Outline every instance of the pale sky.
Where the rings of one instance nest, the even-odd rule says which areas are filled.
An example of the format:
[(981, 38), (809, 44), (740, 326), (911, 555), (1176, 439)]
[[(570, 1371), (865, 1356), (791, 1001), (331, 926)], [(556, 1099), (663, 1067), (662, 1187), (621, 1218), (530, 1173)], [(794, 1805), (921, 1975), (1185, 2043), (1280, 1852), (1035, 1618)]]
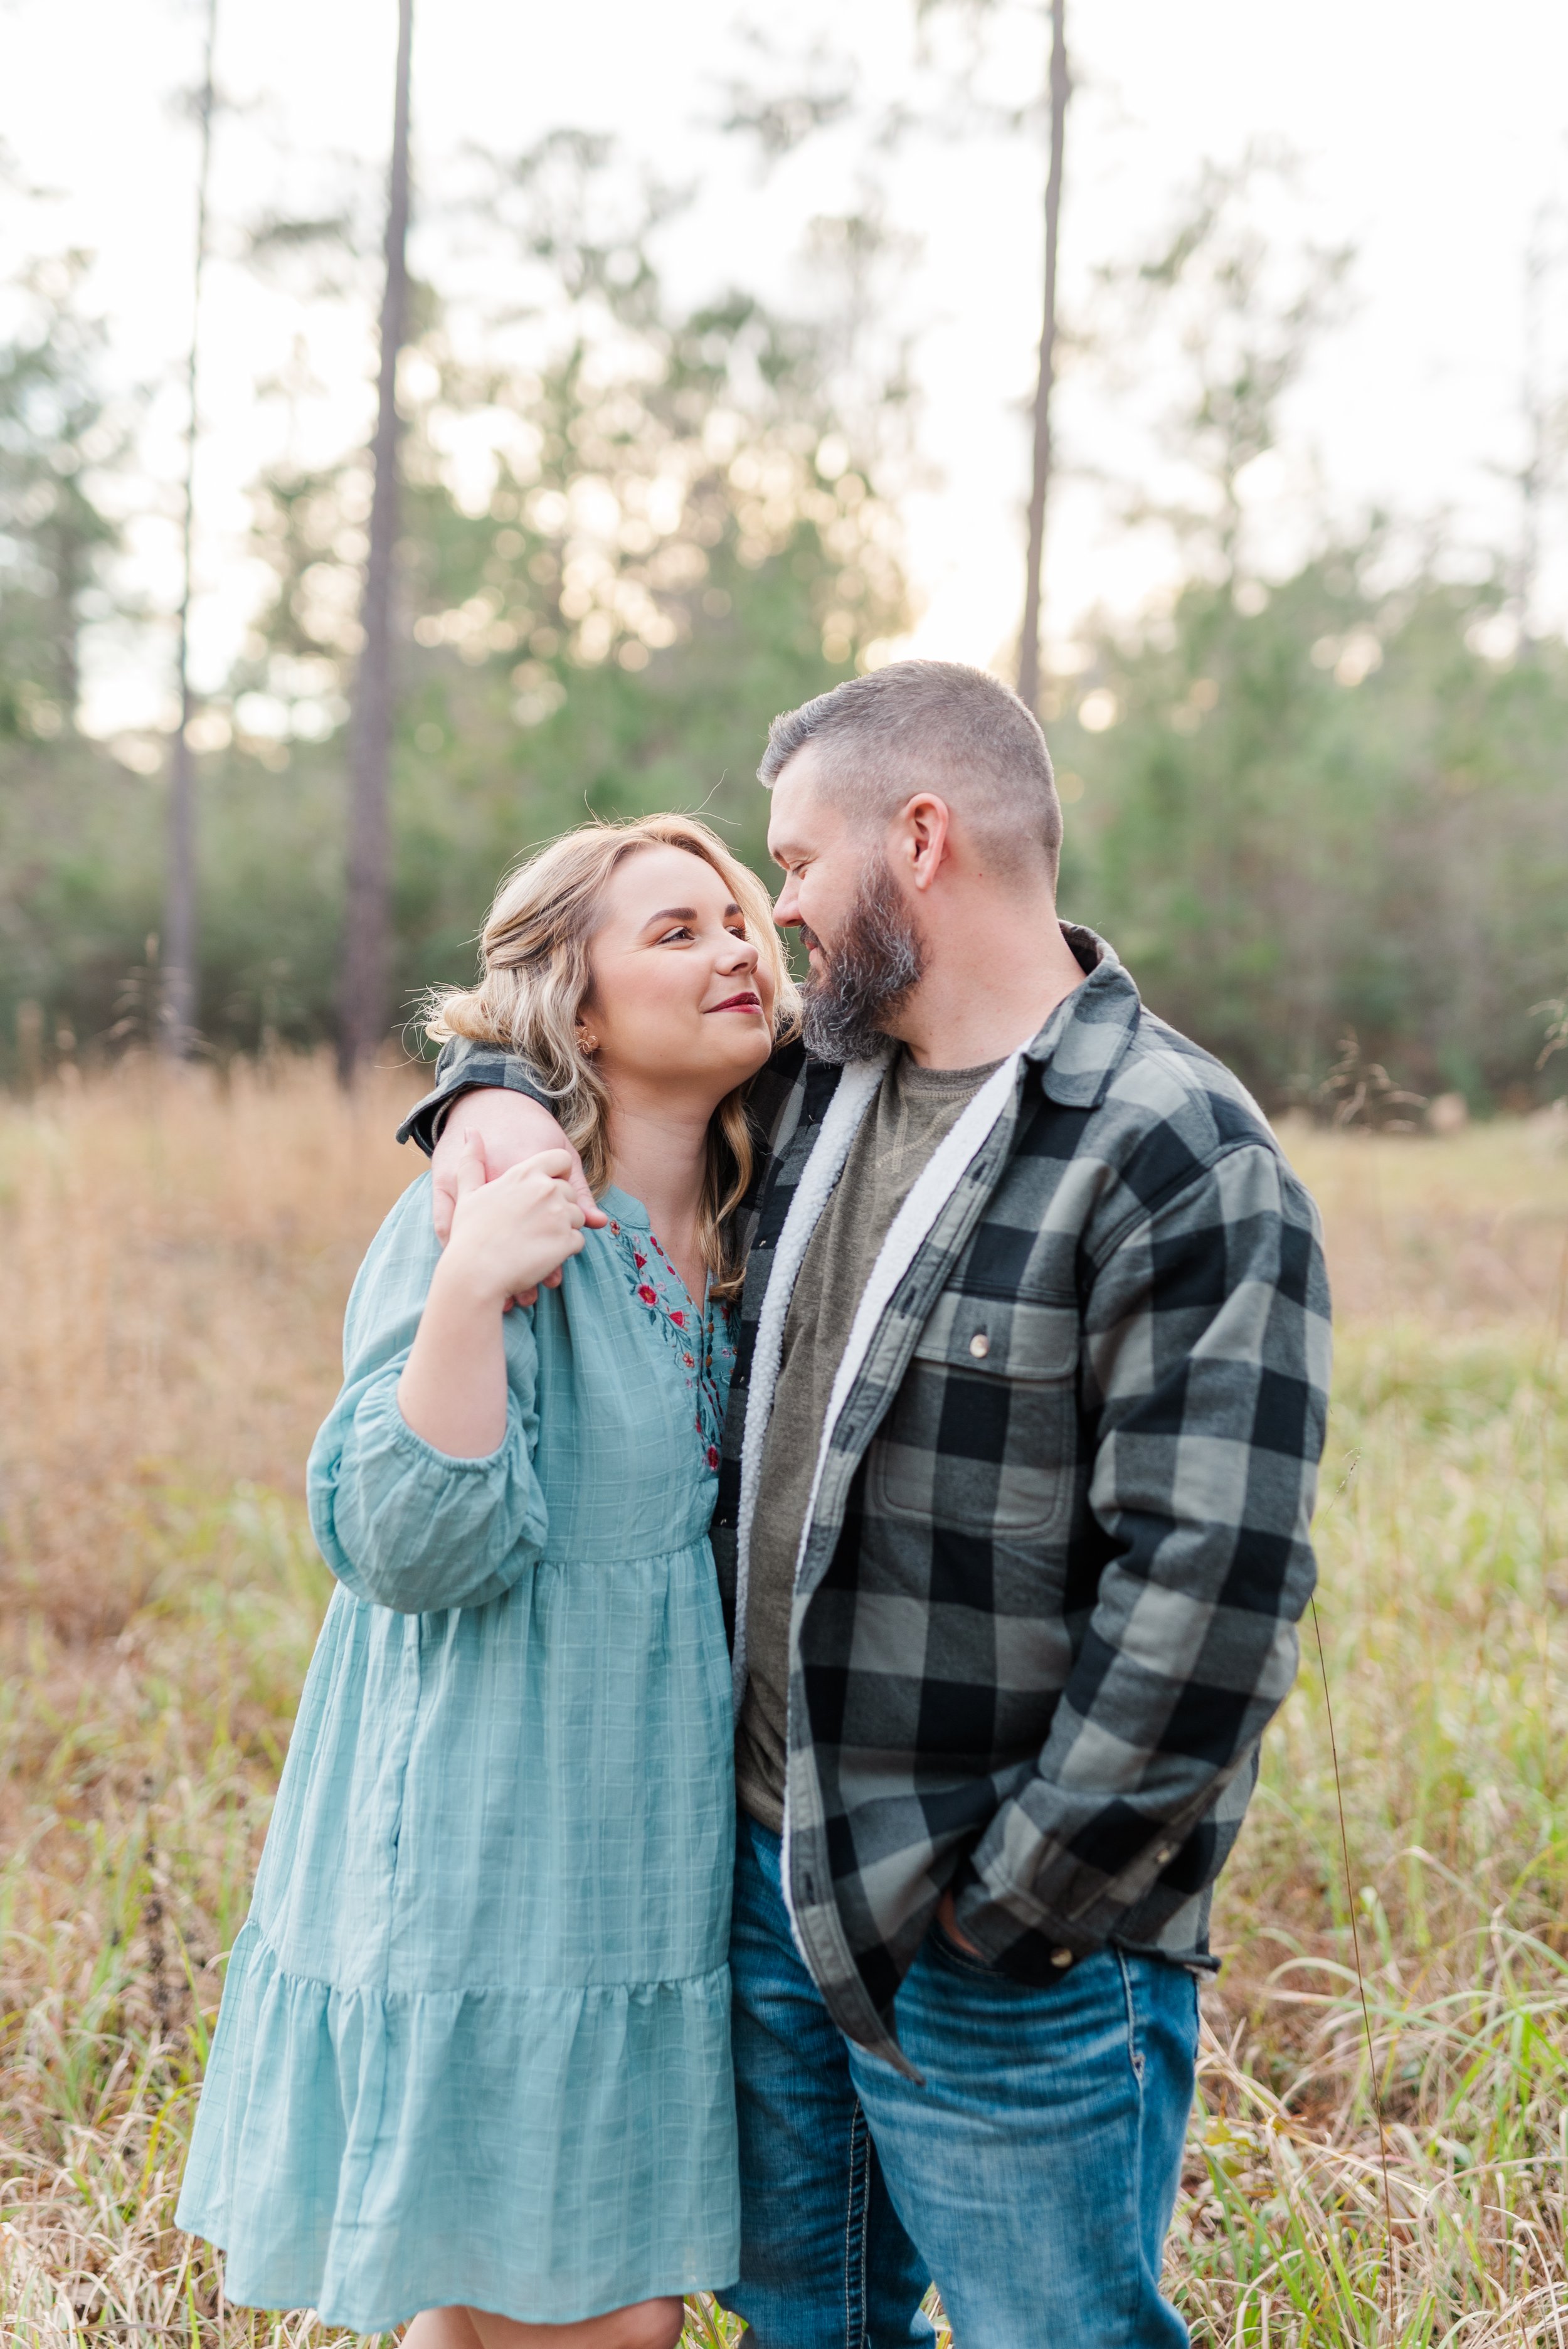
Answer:
[[(1417, 520), (1442, 513), (1457, 544), (1507, 546), (1516, 529), (1515, 493), (1498, 471), (1520, 462), (1523, 253), (1538, 207), (1568, 199), (1568, 11), (1539, 0), (1318, 0), (1310, 9), (1262, 0), (1068, 0), (1069, 43), (1079, 83), (1069, 124), (1063, 259), (1064, 310), (1082, 314), (1094, 267), (1144, 248), (1171, 217), (1174, 192), (1205, 157), (1233, 161), (1251, 140), (1283, 139), (1303, 155), (1302, 233), (1357, 246), (1353, 316), (1326, 340), (1287, 416), (1286, 462), (1259, 485), (1277, 546), (1296, 545), (1320, 517), (1380, 502)], [(744, 0), (615, 0), (550, 9), (514, 0), (417, 0), (415, 133), (420, 182), (432, 196), (465, 141), (516, 151), (560, 123), (609, 129), (670, 178), (701, 183), (665, 256), (674, 284), (693, 299), (738, 278), (785, 301), (802, 295), (796, 255), (808, 220), (852, 203), (862, 162), (856, 133), (836, 133), (764, 178), (745, 150), (713, 133), (721, 80), (746, 62), (734, 35)], [(914, 649), (990, 663), (1016, 625), (1027, 455), (1025, 417), (1039, 320), (1041, 155), (1029, 139), (992, 136), (913, 144), (885, 170), (889, 221), (914, 240), (899, 315), (914, 334), (923, 482), (905, 499), (910, 570), (922, 608)], [(0, 195), (0, 250), (86, 245), (98, 256), (93, 284), (124, 381), (162, 387), (146, 434), (150, 470), (173, 482), (180, 409), (173, 380), (188, 327), (194, 134), (170, 112), (170, 93), (194, 79), (201, 18), (195, 0), (0, 0), (0, 134), (20, 181), (59, 192), (46, 203)], [(215, 188), (218, 250), (269, 200), (309, 208), (324, 188), (386, 153), (395, 0), (220, 0), (219, 81), (249, 111), (221, 127)], [(220, 260), (208, 304), (199, 666), (212, 684), (231, 659), (258, 582), (242, 560), (243, 485), (271, 445), (253, 387), (286, 361), (292, 324), (285, 301)], [(1057, 641), (1096, 604), (1130, 614), (1158, 592), (1170, 559), (1116, 523), (1107, 489), (1082, 481), (1063, 488), (1050, 541), (1047, 608)], [(803, 48), (819, 31), (854, 59), (872, 106), (910, 91), (913, 0), (793, 0), (781, 38)], [(1058, 421), (1067, 461), (1136, 470), (1138, 397), (1085, 380), (1064, 384)], [(1033, 87), (1044, 62), (1039, 17), (1019, 4), (998, 33), (993, 77), (1010, 96)], [(103, 674), (92, 714), (104, 730), (149, 721), (163, 688), (145, 660), (134, 674)], [(346, 325), (327, 358), (347, 438), (366, 411), (367, 341)], [(1551, 514), (1541, 619), (1568, 621), (1568, 510)], [(136, 535), (139, 577), (165, 602), (173, 586), (168, 527), (147, 523)], [(1556, 276), (1546, 341), (1558, 390), (1568, 391), (1568, 266)]]

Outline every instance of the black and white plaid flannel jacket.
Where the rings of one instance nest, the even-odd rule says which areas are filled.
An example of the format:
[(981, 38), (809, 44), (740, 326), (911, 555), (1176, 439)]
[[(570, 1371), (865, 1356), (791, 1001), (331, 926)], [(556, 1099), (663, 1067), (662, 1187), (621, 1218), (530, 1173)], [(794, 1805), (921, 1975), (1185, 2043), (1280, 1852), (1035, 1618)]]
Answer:
[[(1326, 1414), (1330, 1313), (1316, 1213), (1253, 1101), (1224, 1067), (1144, 1009), (1129, 975), (1094, 933), (1063, 926), (1088, 978), (1016, 1060), (995, 1122), (942, 1197), (870, 1332), (826, 1436), (799, 1562), (790, 1630), (786, 1878), (797, 1938), (834, 2018), (850, 2037), (897, 2064), (893, 1998), (950, 1885), (961, 1930), (1006, 1975), (1045, 1982), (1105, 1943), (1207, 1968), (1210, 1892), (1237, 1836), (1254, 1780), (1261, 1733), (1291, 1687), (1314, 1569), (1309, 1528)], [(750, 1400), (759, 1329), (781, 1239), (795, 1268), (831, 1182), (808, 1174), (841, 1085), (869, 1102), (874, 1080), (807, 1059), (799, 1044), (782, 1049), (754, 1083), (751, 1109), (769, 1146), (742, 1211), (750, 1251), (713, 1537), (733, 1638), (742, 1518), (754, 1501), (767, 1412)], [(523, 1064), (482, 1047), (444, 1053), (436, 1087), (401, 1128), (428, 1148), (435, 1116), (459, 1091), (498, 1082), (531, 1092)], [(769, 1390), (787, 1296), (772, 1304)], [(803, 1183), (813, 1211), (786, 1228)]]

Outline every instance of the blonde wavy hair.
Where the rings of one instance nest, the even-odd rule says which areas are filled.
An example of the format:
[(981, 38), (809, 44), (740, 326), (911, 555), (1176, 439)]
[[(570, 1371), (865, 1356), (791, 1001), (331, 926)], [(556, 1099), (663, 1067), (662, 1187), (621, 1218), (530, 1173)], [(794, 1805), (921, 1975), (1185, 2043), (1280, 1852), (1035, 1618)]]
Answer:
[[(609, 1184), (608, 1089), (579, 1041), (579, 1019), (591, 983), (590, 947), (603, 919), (603, 902), (611, 877), (628, 859), (649, 846), (673, 846), (699, 857), (720, 876), (742, 912), (747, 934), (773, 981), (775, 1037), (785, 1041), (799, 1026), (799, 1002), (764, 885), (707, 825), (687, 815), (658, 814), (621, 824), (595, 823), (576, 828), (526, 861), (502, 882), (480, 934), (480, 976), (475, 988), (436, 989), (424, 1009), (425, 1033), (438, 1044), (458, 1038), (504, 1048), (527, 1061), (580, 1157), (595, 1195)], [(749, 1079), (720, 1102), (711, 1121), (699, 1218), (699, 1245), (717, 1297), (737, 1294), (743, 1274), (729, 1243), (727, 1223), (751, 1179), (756, 1145), (745, 1105)]]

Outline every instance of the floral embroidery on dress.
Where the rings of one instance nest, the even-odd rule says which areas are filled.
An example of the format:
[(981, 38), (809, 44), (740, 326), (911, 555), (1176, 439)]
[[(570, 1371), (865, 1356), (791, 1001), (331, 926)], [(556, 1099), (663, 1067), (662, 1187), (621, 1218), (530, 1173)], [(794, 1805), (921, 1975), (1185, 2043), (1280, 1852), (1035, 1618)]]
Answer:
[[(694, 1406), (694, 1424), (709, 1474), (717, 1474), (720, 1464), (719, 1446), (730, 1379), (736, 1358), (728, 1304), (706, 1299), (703, 1311), (694, 1310), (684, 1285), (652, 1232), (634, 1234), (612, 1216), (607, 1228), (628, 1262), (633, 1292), (676, 1352)], [(672, 1293), (688, 1300), (677, 1305), (672, 1301)]]

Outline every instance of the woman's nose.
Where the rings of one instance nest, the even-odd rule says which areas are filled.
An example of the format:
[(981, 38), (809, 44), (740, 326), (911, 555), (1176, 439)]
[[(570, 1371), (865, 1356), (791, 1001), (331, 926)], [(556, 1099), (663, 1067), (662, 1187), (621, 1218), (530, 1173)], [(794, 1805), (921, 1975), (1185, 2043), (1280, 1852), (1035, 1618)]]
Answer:
[(727, 970), (752, 972), (757, 968), (759, 958), (758, 949), (749, 938), (730, 933), (728, 947), (722, 953), (720, 958)]

